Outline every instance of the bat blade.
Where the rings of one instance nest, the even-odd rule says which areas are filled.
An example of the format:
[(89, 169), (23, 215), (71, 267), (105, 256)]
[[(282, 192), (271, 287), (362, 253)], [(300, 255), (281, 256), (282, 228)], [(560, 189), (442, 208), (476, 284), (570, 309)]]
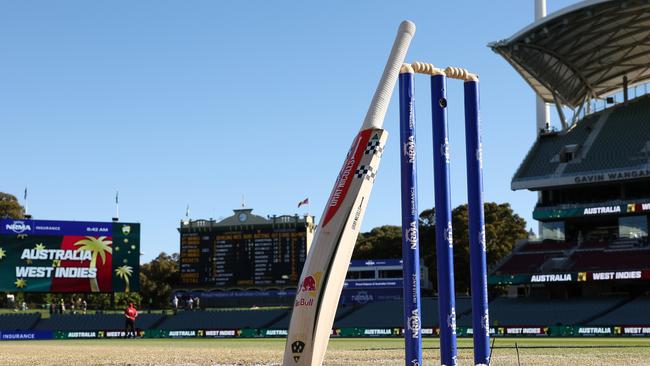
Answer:
[(360, 131), (354, 140), (342, 167), (317, 231), (302, 272), (294, 303), (289, 332), (285, 349), (284, 365), (318, 365), (322, 363), (329, 339), (335, 314), (352, 253), (378, 169), (383, 150), (388, 134), (385, 130), (372, 128)]
[(359, 133), (355, 137), (341, 169), (316, 232), (302, 272), (295, 298), (283, 361), (283, 366), (321, 366), (323, 361), (331, 333), (335, 314), (354, 247), (368, 202), (388, 134), (382, 127), (384, 118), (399, 72), (415, 30), (415, 24), (405, 20), (400, 26), (385, 68)]

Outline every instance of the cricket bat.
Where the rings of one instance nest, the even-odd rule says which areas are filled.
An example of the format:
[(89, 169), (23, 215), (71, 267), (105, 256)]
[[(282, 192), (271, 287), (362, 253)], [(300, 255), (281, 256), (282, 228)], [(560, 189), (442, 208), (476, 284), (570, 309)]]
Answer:
[(336, 311), (351, 257), (369, 199), (388, 133), (382, 129), (383, 122), (400, 69), (415, 31), (415, 25), (408, 20), (401, 23), (388, 60), (360, 131), (354, 139), (342, 166), (330, 195), (303, 268), (296, 293), (285, 350), (283, 362), (283, 366), (318, 366), (322, 365), (329, 340)]

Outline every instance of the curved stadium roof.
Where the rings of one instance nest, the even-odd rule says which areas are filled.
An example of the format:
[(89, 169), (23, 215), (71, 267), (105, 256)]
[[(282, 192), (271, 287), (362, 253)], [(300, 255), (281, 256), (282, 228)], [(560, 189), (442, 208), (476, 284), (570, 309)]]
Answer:
[(650, 80), (650, 0), (587, 0), (563, 9), (539, 20), (507, 39), (489, 44), (490, 49), (504, 57), (546, 102), (559, 103), (575, 108), (590, 98), (600, 97), (622, 89), (622, 77), (627, 75), (630, 85)]

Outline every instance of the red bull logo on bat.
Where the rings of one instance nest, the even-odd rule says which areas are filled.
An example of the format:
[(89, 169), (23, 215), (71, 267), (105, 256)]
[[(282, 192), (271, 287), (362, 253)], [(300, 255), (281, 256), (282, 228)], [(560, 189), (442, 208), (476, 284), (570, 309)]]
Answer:
[(296, 307), (305, 306), (312, 306), (314, 303), (314, 299), (317, 294), (317, 290), (320, 285), (320, 281), (322, 276), (322, 272), (316, 272), (312, 274), (305, 277), (301, 283), (296, 298), (294, 306)]
[(301, 291), (304, 292), (315, 292), (316, 290), (316, 282), (313, 276), (307, 276), (303, 281), (301, 287)]
[(300, 285), (299, 294), (306, 293), (312, 297), (316, 297), (316, 292), (320, 282), (322, 276), (322, 272), (316, 272), (312, 274), (305, 277)]

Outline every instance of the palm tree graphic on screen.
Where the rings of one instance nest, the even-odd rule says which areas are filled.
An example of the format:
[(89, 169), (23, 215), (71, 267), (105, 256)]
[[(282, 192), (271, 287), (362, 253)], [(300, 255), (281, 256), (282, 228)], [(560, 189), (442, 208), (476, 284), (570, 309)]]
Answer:
[[(84, 250), (92, 252), (92, 257), (89, 268), (96, 268), (97, 262), (97, 256), (101, 257), (102, 264), (106, 263), (106, 253), (112, 254), (111, 242), (106, 236), (94, 237), (87, 236), (86, 239), (79, 240), (73, 245), (78, 246), (77, 250)], [(100, 292), (97, 280), (97, 277), (90, 279), (91, 292)]]
[(116, 276), (123, 279), (125, 283), (125, 292), (129, 292), (130, 290), (129, 283), (129, 279), (133, 272), (133, 268), (130, 266), (124, 265), (115, 269), (115, 272)]

